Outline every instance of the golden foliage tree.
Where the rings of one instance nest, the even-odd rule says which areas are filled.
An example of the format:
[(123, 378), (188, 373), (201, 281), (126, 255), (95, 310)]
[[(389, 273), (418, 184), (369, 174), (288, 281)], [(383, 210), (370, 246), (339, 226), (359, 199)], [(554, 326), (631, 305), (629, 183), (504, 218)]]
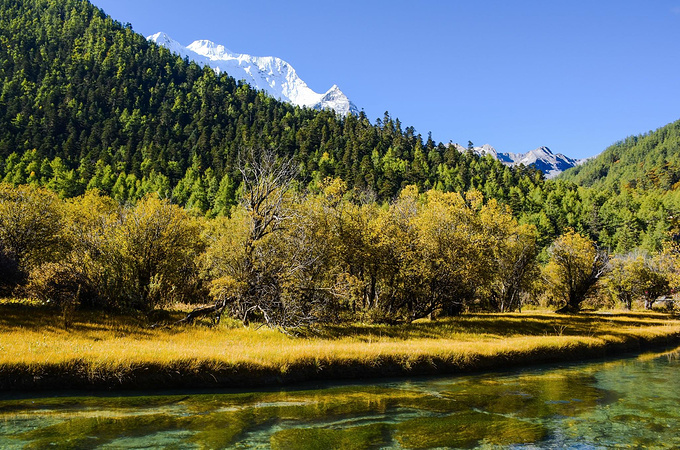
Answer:
[(138, 202), (136, 206), (125, 211), (119, 226), (114, 234), (124, 269), (128, 300), (135, 306), (149, 308), (174, 300), (181, 300), (187, 289), (196, 283), (196, 259), (204, 246), (200, 238), (201, 227), (196, 219), (190, 217), (186, 211), (166, 200), (161, 200), (154, 196), (148, 196)]
[(28, 269), (55, 258), (57, 253), (63, 250), (61, 235), (63, 228), (63, 213), (61, 207), (61, 203), (56, 195), (49, 191), (29, 185), (23, 185), (15, 187), (0, 182), (0, 250), (10, 257), (16, 260), (20, 268)]
[(122, 207), (109, 198), (91, 192), (69, 202), (67, 231), (72, 250), (68, 257), (74, 267), (81, 271), (97, 293), (100, 304), (111, 306), (127, 306), (142, 309), (147, 309), (178, 300), (188, 300), (199, 288), (197, 259), (202, 251), (201, 226), (197, 219), (190, 217), (184, 209), (153, 196), (146, 196), (134, 206)]
[(580, 310), (580, 306), (587, 296), (595, 287), (600, 278), (607, 273), (609, 258), (606, 252), (597, 248), (593, 241), (572, 230), (570, 230), (555, 240), (549, 250), (550, 260), (546, 268), (546, 273), (553, 296), (563, 302), (564, 307), (559, 310), (566, 312), (576, 312)]
[(54, 193), (29, 185), (24, 185), (15, 187), (0, 182), (0, 292), (8, 294), (24, 281), (30, 271), (42, 264), (57, 260), (66, 250), (62, 234), (63, 230), (63, 213), (60, 200)]
[(660, 259), (639, 253), (620, 256), (613, 258), (611, 262), (611, 270), (603, 280), (608, 293), (623, 304), (625, 308), (631, 309), (634, 299), (642, 299), (649, 310), (655, 299), (669, 291), (669, 281)]

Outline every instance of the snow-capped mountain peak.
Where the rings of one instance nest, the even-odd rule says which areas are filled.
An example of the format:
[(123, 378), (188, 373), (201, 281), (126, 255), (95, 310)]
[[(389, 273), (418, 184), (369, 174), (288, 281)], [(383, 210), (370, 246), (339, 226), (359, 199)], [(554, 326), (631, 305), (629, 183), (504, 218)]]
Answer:
[(297, 105), (318, 109), (332, 109), (341, 115), (358, 114), (359, 110), (335, 84), (325, 93), (321, 94), (314, 91), (298, 76), (294, 68), (288, 62), (276, 57), (260, 57), (232, 52), (224, 46), (208, 40), (197, 40), (185, 47), (174, 40), (164, 33), (156, 33), (147, 39), (167, 48), (171, 51), (196, 62), (211, 67), (218, 74), (224, 72), (238, 80), (244, 80), (256, 89), (263, 90), (274, 97)]
[[(560, 173), (567, 169), (580, 164), (585, 160), (576, 160), (559, 153), (555, 154), (546, 146), (539, 147), (526, 153), (521, 153), (499, 152), (488, 143), (480, 147), (475, 147), (471, 150), (481, 156), (489, 155), (507, 165), (514, 166), (522, 164), (526, 166), (531, 165), (540, 170), (545, 174), (546, 178), (554, 178)], [(453, 144), (460, 151), (464, 151), (468, 149), (459, 144)]]
[(498, 159), (498, 153), (496, 149), (492, 146), (488, 144), (485, 144), (481, 147), (476, 148), (473, 150), (481, 156), (490, 155), (495, 159)]
[(156, 43), (170, 50), (171, 52), (181, 54), (184, 47), (176, 41), (171, 38), (165, 32), (159, 32), (151, 36), (147, 37), (147, 39)]
[(200, 55), (202, 55), (208, 58), (217, 60), (221, 59), (225, 60), (232, 56), (232, 53), (225, 46), (217, 44), (209, 40), (196, 40), (187, 46), (188, 49)]
[(516, 163), (518, 164), (533, 165), (544, 172), (547, 178), (553, 178), (566, 169), (579, 165), (579, 161), (568, 157), (562, 154), (554, 154), (548, 147), (542, 146), (523, 155)]
[(359, 113), (358, 109), (339, 88), (335, 83), (321, 98), (314, 106), (315, 109), (323, 109), (330, 108), (343, 115), (346, 115), (350, 113), (355, 114)]

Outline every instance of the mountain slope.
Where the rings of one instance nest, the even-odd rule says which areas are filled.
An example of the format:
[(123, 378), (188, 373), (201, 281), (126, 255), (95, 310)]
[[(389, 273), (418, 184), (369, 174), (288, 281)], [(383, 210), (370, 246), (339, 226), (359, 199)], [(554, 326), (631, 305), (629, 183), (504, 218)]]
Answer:
[(304, 106), (316, 109), (332, 109), (341, 115), (358, 114), (359, 110), (335, 84), (327, 92), (322, 94), (314, 92), (297, 74), (293, 67), (288, 63), (276, 57), (259, 57), (232, 52), (223, 46), (207, 40), (197, 40), (185, 47), (164, 33), (160, 32), (148, 37), (149, 40), (199, 64), (213, 68), (217, 74), (226, 73), (238, 80), (244, 80), (256, 89), (263, 90), (273, 97), (293, 104), (297, 106)]
[(616, 191), (626, 188), (650, 189), (657, 188), (664, 190), (678, 189), (680, 180), (680, 119), (654, 131), (641, 135), (629, 137), (611, 146), (598, 156), (589, 160), (582, 165), (569, 170), (561, 175), (560, 179), (568, 180), (580, 185)]

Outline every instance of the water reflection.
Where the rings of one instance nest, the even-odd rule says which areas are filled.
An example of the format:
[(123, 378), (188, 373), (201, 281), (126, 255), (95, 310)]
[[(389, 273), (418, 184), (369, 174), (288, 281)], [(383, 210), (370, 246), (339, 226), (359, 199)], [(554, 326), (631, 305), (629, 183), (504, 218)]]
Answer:
[(680, 348), (671, 352), (608, 362), (526, 370), (514, 373), (390, 382), (285, 391), (218, 394), (195, 393), (179, 395), (20, 398), (0, 400), (0, 448), (214, 448), (347, 449), (392, 448), (595, 448), (615, 446), (680, 447), (677, 430), (680, 425), (680, 380), (678, 371)]

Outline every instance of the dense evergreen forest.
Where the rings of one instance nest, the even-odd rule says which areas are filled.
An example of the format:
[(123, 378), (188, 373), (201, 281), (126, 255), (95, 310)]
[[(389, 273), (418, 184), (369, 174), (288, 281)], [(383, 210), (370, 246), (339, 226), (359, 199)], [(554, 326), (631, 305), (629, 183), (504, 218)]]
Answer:
[(561, 174), (560, 178), (571, 181), (579, 185), (617, 192), (634, 189), (670, 191), (678, 189), (680, 180), (680, 119), (656, 130), (637, 136), (631, 136), (611, 146), (599, 155), (583, 164)]
[[(614, 145), (597, 158), (551, 182), (533, 167), (508, 167), (497, 161), (426, 138), (387, 113), (373, 122), (363, 114), (342, 117), (329, 110), (319, 111), (284, 104), (225, 74), (221, 75), (162, 49), (84, 0), (0, 0), (0, 181), (5, 183), (0, 200), (0, 266), (24, 280), (32, 270), (80, 249), (80, 257), (93, 262), (92, 248), (78, 247), (90, 239), (79, 225), (90, 220), (114, 234), (123, 232), (127, 220), (151, 205), (161, 211), (173, 204), (210, 223), (224, 223), (244, 234), (243, 217), (258, 220), (246, 203), (254, 194), (246, 176), (259, 162), (244, 166), (245, 154), (274, 154), (294, 172), (287, 201), (293, 211), (307, 211), (310, 223), (299, 225), (305, 233), (320, 233), (315, 226), (336, 216), (338, 234), (324, 237), (344, 250), (323, 257), (345, 269), (321, 288), (297, 291), (298, 296), (340, 289), (351, 308), (369, 312), (382, 301), (380, 313), (415, 318), (440, 307), (458, 308), (460, 300), (433, 297), (428, 289), (479, 302), (497, 310), (518, 309), (527, 275), (504, 298), (502, 282), (492, 276), (506, 256), (516, 263), (529, 255), (527, 274), (534, 273), (534, 258), (546, 263), (558, 242), (583, 238), (579, 248), (599, 259), (597, 247), (622, 256), (638, 248), (657, 255), (676, 230), (675, 218), (680, 212), (678, 185), (680, 178), (680, 122)], [(51, 234), (70, 244), (37, 257), (10, 239), (18, 223), (13, 208), (36, 195), (55, 207), (46, 217), (58, 217), (62, 225)], [(434, 267), (423, 267), (419, 259), (451, 250), (427, 247), (438, 240), (431, 224), (472, 229), (455, 239), (477, 236), (491, 254), (468, 248), (455, 257), (477, 254), (475, 261), (463, 258), (468, 275), (462, 276), (453, 259)], [(99, 297), (128, 288), (130, 303), (149, 304), (153, 291), (180, 279), (168, 272), (162, 281), (151, 268), (134, 268), (136, 287), (99, 286)], [(214, 226), (193, 224), (187, 232), (195, 246), (186, 252), (200, 254), (209, 246), (197, 230)], [(229, 280), (227, 292), (244, 288), (223, 266), (212, 280)], [(412, 259), (389, 259), (388, 253), (410, 239), (421, 244), (403, 248)], [(103, 223), (76, 211), (91, 200)], [(444, 289), (423, 285), (427, 272), (439, 283), (455, 275)], [(200, 270), (180, 254), (181, 271)], [(463, 292), (466, 278), (488, 281)], [(508, 227), (491, 232), (489, 217)], [(391, 238), (376, 231), (376, 223), (395, 233)], [(412, 290), (388, 292), (397, 281)], [(377, 245), (372, 239), (382, 242), (378, 256), (365, 249)], [(271, 259), (276, 260), (285, 245), (279, 241)], [(368, 256), (361, 262), (346, 260), (353, 254)], [(131, 253), (110, 260), (120, 262), (135, 256)], [(253, 269), (255, 253), (244, 256)], [(189, 217), (173, 209), (171, 214), (189, 221)], [(435, 302), (425, 306), (413, 300), (420, 298)], [(122, 242), (120, 236), (96, 245)], [(255, 252), (253, 236), (245, 251)], [(99, 276), (114, 273), (97, 266)], [(446, 213), (460, 215), (449, 224)], [(59, 196), (55, 199), (39, 188), (45, 188)], [(358, 247), (349, 249), (352, 239), (359, 239)], [(239, 299), (255, 298), (245, 290)], [(348, 210), (356, 217), (344, 223)], [(455, 234), (447, 237), (452, 250)], [(370, 261), (383, 261), (380, 270)], [(58, 234), (69, 229), (70, 239)], [(323, 210), (329, 218), (316, 217)], [(651, 267), (646, 256), (642, 266)], [(629, 266), (639, 259), (626, 259)]]
[(654, 131), (639, 136), (630, 136), (606, 149), (603, 153), (581, 165), (564, 172), (557, 179), (575, 183), (582, 187), (581, 191), (598, 192), (598, 197), (605, 200), (599, 209), (597, 226), (602, 230), (597, 236), (601, 244), (619, 253), (623, 253), (639, 246), (651, 252), (658, 251), (662, 241), (671, 235), (678, 236), (678, 208), (680, 201), (680, 119)]

